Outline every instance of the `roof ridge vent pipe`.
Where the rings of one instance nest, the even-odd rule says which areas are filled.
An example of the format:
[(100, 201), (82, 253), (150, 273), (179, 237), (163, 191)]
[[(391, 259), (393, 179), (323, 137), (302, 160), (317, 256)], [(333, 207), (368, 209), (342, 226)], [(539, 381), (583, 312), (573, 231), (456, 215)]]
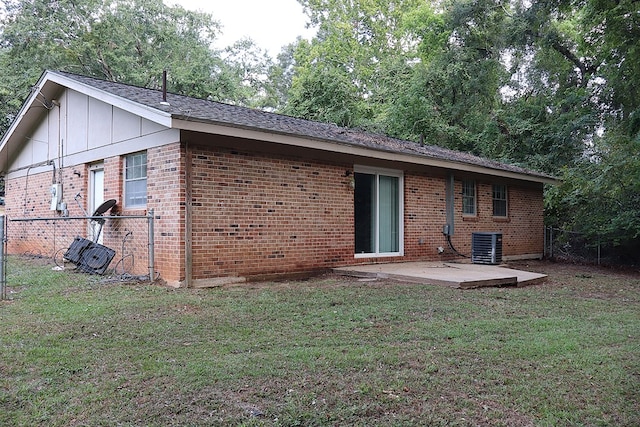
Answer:
[(159, 103), (164, 106), (169, 106), (170, 104), (167, 100), (167, 69), (163, 70), (162, 79), (162, 101)]

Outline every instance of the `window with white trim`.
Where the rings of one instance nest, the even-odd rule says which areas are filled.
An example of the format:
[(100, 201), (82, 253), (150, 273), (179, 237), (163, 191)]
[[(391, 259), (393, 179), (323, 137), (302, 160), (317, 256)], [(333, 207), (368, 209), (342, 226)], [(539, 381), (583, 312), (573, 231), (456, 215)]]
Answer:
[(471, 180), (466, 180), (462, 182), (462, 209), (463, 215), (470, 216), (476, 216), (476, 186), (475, 181)]
[(141, 152), (128, 155), (125, 157), (124, 174), (124, 208), (142, 208), (146, 207), (147, 199), (147, 152)]
[(507, 217), (508, 207), (507, 193), (507, 189), (506, 185), (494, 184), (493, 187), (493, 217)]
[(355, 178), (354, 200), (355, 256), (398, 256), (403, 254), (403, 175), (401, 171), (379, 169), (363, 167), (356, 167), (354, 172)]

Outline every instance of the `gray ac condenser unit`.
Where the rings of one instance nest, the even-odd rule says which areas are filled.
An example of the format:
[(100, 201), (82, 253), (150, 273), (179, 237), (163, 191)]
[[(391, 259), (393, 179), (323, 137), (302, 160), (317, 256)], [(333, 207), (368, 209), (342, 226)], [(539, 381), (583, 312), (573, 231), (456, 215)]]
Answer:
[(502, 233), (494, 232), (474, 232), (472, 235), (472, 262), (478, 264), (500, 264), (502, 261)]

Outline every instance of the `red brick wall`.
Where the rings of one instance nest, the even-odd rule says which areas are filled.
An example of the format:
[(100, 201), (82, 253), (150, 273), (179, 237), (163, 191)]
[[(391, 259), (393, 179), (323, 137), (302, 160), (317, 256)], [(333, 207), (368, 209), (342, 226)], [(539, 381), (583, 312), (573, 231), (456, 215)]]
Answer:
[(405, 173), (404, 182), (405, 204), (405, 260), (437, 260), (442, 259), (436, 248), (447, 245), (442, 233), (442, 226), (446, 224), (445, 191), (445, 178), (436, 178), (423, 174)]
[(156, 270), (165, 281), (172, 282), (177, 282), (185, 279), (185, 246), (184, 242), (185, 228), (184, 214), (185, 210), (185, 151), (180, 143), (176, 143), (147, 150), (147, 187), (148, 195), (147, 208), (154, 210), (155, 254), (155, 262)]
[[(171, 284), (185, 279), (184, 262), (184, 217), (185, 195), (184, 150), (179, 142), (147, 150), (147, 209), (124, 209), (124, 172), (125, 156), (117, 156), (105, 160), (105, 199), (113, 198), (118, 200), (117, 212), (122, 215), (143, 216), (153, 210), (154, 222), (154, 273)], [(147, 275), (149, 262), (147, 256), (148, 228), (138, 220), (132, 220), (140, 225), (134, 230), (126, 225), (132, 221), (131, 220), (114, 221), (109, 233), (113, 240), (112, 244), (120, 245), (127, 232), (132, 230), (135, 234), (127, 243), (127, 249), (135, 254), (136, 274)]]
[[(184, 279), (184, 157), (180, 143), (148, 150), (148, 202), (147, 209), (123, 210), (123, 178), (124, 156), (115, 156), (104, 160), (104, 200), (115, 199), (118, 203), (109, 214), (144, 216), (149, 208), (155, 211), (155, 269), (165, 280), (176, 282)], [(68, 220), (52, 222), (33, 221), (27, 222), (10, 222), (8, 233), (8, 251), (14, 254), (36, 254), (51, 258), (58, 249), (68, 247), (76, 236), (87, 237), (87, 220)], [(50, 191), (53, 175), (53, 168), (49, 171), (6, 181), (6, 214), (9, 219), (59, 217), (61, 213), (50, 210), (51, 195)], [(125, 252), (134, 254), (135, 268), (130, 273), (138, 275), (148, 275), (148, 232), (146, 219), (110, 219), (105, 223), (102, 234), (104, 245), (117, 252), (109, 268), (114, 268), (116, 263), (121, 257), (123, 239), (129, 231), (133, 233), (125, 243)], [(62, 182), (70, 217), (81, 217), (85, 214), (74, 200), (75, 194), (82, 194), (80, 201), (83, 209), (87, 211), (89, 172), (89, 165), (78, 165), (63, 169)]]
[[(446, 223), (445, 178), (409, 172), (404, 175), (404, 213), (405, 256), (400, 258), (354, 258), (354, 228), (353, 193), (346, 170), (353, 171), (353, 164), (318, 162), (301, 158), (270, 155), (219, 148), (193, 148), (191, 177), (186, 177), (186, 151), (183, 144), (177, 143), (147, 150), (148, 174), (148, 209), (153, 209), (155, 220), (155, 269), (168, 283), (185, 280), (185, 207), (186, 179), (190, 179), (192, 187), (193, 217), (193, 279), (228, 276), (263, 277), (276, 274), (303, 272), (357, 263), (421, 260), (449, 260), (457, 257), (448, 249), (441, 227)], [(470, 218), (462, 216), (461, 181), (455, 180), (455, 232), (452, 241), (458, 251), (470, 255), (472, 231), (497, 231), (503, 233), (503, 254), (508, 256), (543, 253), (543, 198), (541, 185), (533, 188), (508, 185), (508, 219), (492, 217), (492, 181), (477, 181), (478, 214)], [(56, 216), (49, 208), (52, 170), (6, 181), (6, 211), (9, 218)], [(39, 227), (20, 225), (22, 229), (9, 230), (9, 250), (13, 253), (33, 252), (48, 255), (54, 245)], [(145, 215), (147, 210), (122, 210), (123, 156), (105, 159), (105, 199), (115, 198), (118, 202), (117, 213), (124, 215)], [(88, 166), (67, 167), (63, 172), (65, 198), (71, 216), (81, 216), (82, 212), (72, 198), (79, 192), (83, 195), (82, 203), (86, 210)], [(146, 243), (146, 228), (135, 229), (136, 238), (128, 243), (128, 249), (136, 253), (136, 274), (147, 274)], [(103, 243), (119, 252), (122, 239), (130, 228), (124, 220), (106, 222)], [(74, 235), (86, 235), (82, 225), (56, 234), (57, 244), (62, 240), (72, 242)], [(446, 249), (445, 254), (438, 254), (438, 246)]]
[[(455, 250), (470, 257), (471, 251), (471, 232), (501, 232), (503, 236), (503, 256), (543, 254), (543, 193), (541, 184), (536, 188), (530, 188), (514, 185), (507, 185), (508, 197), (508, 218), (494, 218), (492, 213), (493, 207), (492, 182), (476, 181), (477, 203), (477, 215), (472, 217), (462, 215), (462, 181), (454, 180), (454, 233), (451, 240)], [(405, 174), (405, 260), (447, 260), (459, 258), (450, 248), (442, 232), (443, 226), (447, 224), (445, 178), (433, 178), (426, 175)], [(438, 246), (445, 249), (444, 254), (438, 254)]]
[(353, 191), (345, 172), (350, 166), (326, 164), (302, 159), (279, 157), (222, 149), (211, 151), (200, 148), (193, 151), (193, 279), (223, 276), (260, 276), (316, 270), (353, 262)]
[(462, 215), (462, 181), (455, 180), (455, 232), (452, 238), (453, 245), (460, 252), (466, 255), (471, 255), (471, 232), (501, 232), (503, 236), (503, 256), (510, 256), (543, 254), (544, 225), (543, 220), (543, 192), (541, 183), (537, 188), (524, 187), (513, 184), (507, 184), (508, 214), (506, 218), (493, 217), (493, 199), (492, 188), (493, 182), (487, 181), (476, 181), (477, 215), (472, 217)]
[[(89, 165), (77, 165), (63, 169), (62, 177), (64, 201), (70, 214), (64, 219), (61, 212), (50, 210), (51, 196), (50, 189), (54, 172), (45, 172), (7, 180), (6, 187), (6, 215), (9, 220), (7, 232), (8, 252), (12, 254), (28, 254), (52, 258), (58, 253), (58, 261), (77, 236), (91, 240), (94, 238), (88, 232), (88, 221), (84, 219), (88, 201)], [(127, 262), (127, 272), (136, 275), (148, 275), (148, 244), (147, 219), (116, 219), (111, 214), (144, 215), (146, 211), (121, 211), (122, 168), (123, 160), (120, 156), (104, 160), (104, 200), (115, 198), (118, 204), (110, 212), (102, 230), (102, 244), (116, 252), (109, 268), (113, 269), (121, 257), (123, 238), (130, 230), (134, 234), (126, 241), (125, 252), (134, 254), (135, 266), (131, 269)], [(79, 205), (73, 198), (80, 192)], [(57, 220), (42, 220), (42, 218), (57, 218)], [(56, 170), (56, 181), (60, 177)]]
[[(77, 221), (68, 223), (63, 225), (40, 221), (34, 222), (10, 221), (14, 219), (37, 218), (53, 218), (59, 216), (58, 212), (50, 210), (52, 196), (50, 190), (54, 175), (52, 165), (51, 170), (7, 180), (5, 191), (5, 212), (9, 222), (7, 232), (7, 249), (10, 254), (29, 254), (47, 257), (53, 257), (56, 251), (63, 245), (72, 242), (76, 235), (86, 235), (86, 222)], [(64, 201), (66, 202), (71, 216), (84, 215), (73, 199), (78, 192), (86, 193), (86, 182), (73, 171), (77, 172), (82, 176), (86, 176), (86, 169), (82, 166), (74, 168), (65, 168), (62, 172)], [(55, 170), (55, 179), (59, 178), (59, 170)]]
[[(508, 256), (543, 254), (543, 197), (542, 184), (535, 189), (514, 185), (507, 185), (508, 197), (508, 218), (494, 218), (492, 214), (493, 207), (492, 182), (477, 181), (477, 215), (473, 217), (462, 216), (462, 181), (454, 180), (454, 234), (451, 239), (454, 249), (467, 256), (471, 256), (471, 232), (501, 232), (503, 236), (503, 255)], [(446, 179), (441, 177), (433, 177), (426, 174), (405, 173), (404, 181), (405, 203), (405, 256), (400, 259), (404, 261), (419, 260), (433, 261), (440, 260), (460, 259), (449, 247), (442, 230), (447, 221), (446, 210)], [(388, 258), (366, 260), (384, 262), (393, 260)], [(444, 248), (446, 252), (439, 254), (438, 247)]]
[[(144, 219), (134, 219), (128, 218), (118, 219), (117, 216), (145, 216), (147, 212), (145, 209), (124, 209), (123, 189), (124, 185), (124, 156), (114, 156), (104, 160), (104, 200), (115, 199), (116, 204), (107, 215), (116, 216), (105, 223), (103, 233), (103, 244), (116, 251), (113, 263), (110, 267), (116, 268), (116, 264), (122, 256), (124, 243), (124, 253), (133, 255), (134, 267), (130, 267), (130, 257), (126, 262), (125, 267), (127, 272), (134, 275), (145, 276), (149, 274), (148, 250), (148, 221)], [(123, 271), (119, 266), (116, 273)]]

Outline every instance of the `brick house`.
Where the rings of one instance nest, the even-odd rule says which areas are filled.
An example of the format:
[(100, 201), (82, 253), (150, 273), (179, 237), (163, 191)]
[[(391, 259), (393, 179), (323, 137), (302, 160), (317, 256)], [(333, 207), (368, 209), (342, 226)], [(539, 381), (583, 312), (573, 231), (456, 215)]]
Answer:
[(475, 231), (502, 232), (504, 259), (540, 258), (543, 251), (543, 185), (556, 180), (544, 174), (450, 150), (311, 121), (60, 72), (45, 71), (0, 144), (0, 170), (6, 177), (6, 215), (21, 216), (28, 203), (28, 216), (66, 215), (51, 209), (51, 184), (59, 185), (65, 201), (78, 192), (86, 194), (88, 212), (97, 201), (115, 198), (119, 215), (142, 214), (153, 208), (155, 217), (155, 268), (163, 279), (174, 285), (191, 285), (200, 280), (231, 278), (254, 279), (307, 272), (360, 263), (455, 259), (449, 244), (463, 254), (471, 251), (471, 234)]

